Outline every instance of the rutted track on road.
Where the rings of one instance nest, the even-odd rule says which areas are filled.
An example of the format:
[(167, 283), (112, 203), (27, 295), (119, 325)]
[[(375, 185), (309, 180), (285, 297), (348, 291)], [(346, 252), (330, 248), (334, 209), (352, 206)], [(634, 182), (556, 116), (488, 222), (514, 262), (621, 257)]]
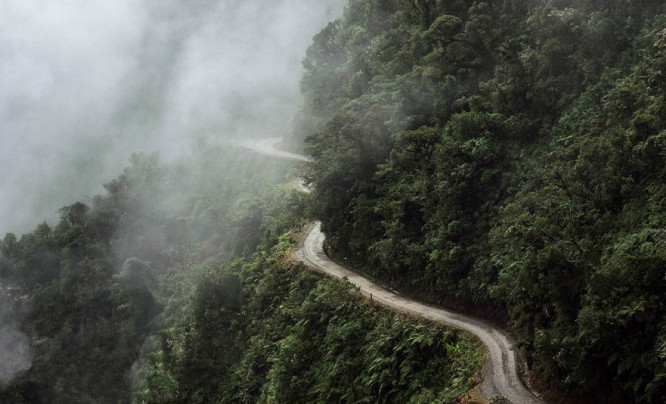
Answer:
[[(308, 229), (300, 247), (294, 253), (294, 257), (311, 267), (334, 277), (347, 280), (358, 288), (362, 294), (383, 305), (392, 309), (434, 321), (470, 332), (479, 338), (485, 346), (487, 351), (486, 361), (482, 370), (482, 382), (476, 389), (480, 395), (487, 400), (495, 394), (500, 394), (515, 404), (544, 403), (524, 386), (518, 374), (518, 360), (513, 344), (504, 332), (480, 320), (457, 313), (417, 302), (381, 287), (369, 279), (331, 260), (324, 251), (325, 236), (321, 231), (321, 222), (314, 222)], [(282, 138), (270, 138), (244, 142), (246, 147), (265, 155), (302, 161), (312, 161), (308, 157), (283, 151), (276, 149), (276, 145), (281, 142)]]

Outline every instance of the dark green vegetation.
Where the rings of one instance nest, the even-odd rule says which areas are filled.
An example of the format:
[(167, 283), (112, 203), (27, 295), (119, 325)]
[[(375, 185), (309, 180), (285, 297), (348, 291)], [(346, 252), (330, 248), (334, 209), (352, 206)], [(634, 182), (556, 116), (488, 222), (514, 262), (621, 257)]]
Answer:
[[(117, 179), (105, 185), (107, 195), (94, 197), (88, 204), (76, 203), (60, 210), (61, 220), (54, 229), (43, 223), (33, 232), (18, 239), (8, 233), (0, 243), (0, 275), (6, 283), (17, 285), (27, 297), (23, 301), (23, 331), (31, 337), (34, 359), (32, 368), (0, 393), (1, 402), (128, 402), (135, 376), (131, 374), (132, 366), (140, 366), (141, 350), (153, 350), (150, 335), (162, 327), (181, 323), (188, 316), (187, 305), (199, 274), (209, 266), (251, 251), (260, 243), (264, 230), (261, 225), (270, 222), (265, 213), (271, 197), (261, 198), (259, 192), (284, 178), (284, 169), (277, 163), (254, 158), (254, 153), (213, 148), (197, 151), (195, 162), (161, 165), (156, 156), (133, 155), (131, 166)], [(276, 173), (271, 176), (257, 177), (255, 171)]]
[(325, 279), (320, 274), (309, 274), (303, 265), (286, 264), (287, 249), (293, 247), (288, 232), (277, 238), (267, 238), (250, 258), (207, 272), (199, 282), (193, 299), (191, 315), (182, 327), (163, 331), (160, 335), (163, 349), (154, 355), (146, 388), (136, 396), (148, 402), (176, 401), (189, 403), (238, 402), (310, 403), (315, 402), (448, 402), (465, 393), (481, 358), (468, 339), (437, 326), (409, 323), (404, 317), (363, 305), (359, 296), (350, 293), (350, 285)]
[(543, 387), (555, 392), (630, 402), (665, 402), (666, 394), (666, 10), (663, 1), (558, 1), (350, 0), (344, 18), (331, 24), (316, 36), (305, 61), (306, 72), (301, 84), (305, 102), (295, 121), (295, 144), (307, 137), (306, 149), (314, 158), (307, 175), (314, 186), (315, 214), (321, 219), (333, 252), (365, 267), (371, 274), (435, 302), (502, 314), (524, 348)]
[(155, 157), (138, 155), (120, 178), (106, 185), (108, 194), (61, 209), (62, 219), (54, 228), (44, 225), (19, 239), (9, 233), (0, 244), (0, 275), (24, 292), (22, 330), (32, 338), (33, 367), (0, 390), (0, 401), (13, 402), (242, 401), (445, 401), (464, 391), (477, 358), (466, 338), (367, 307), (347, 292), (348, 286), (321, 280), (285, 259), (291, 233), (308, 215), (321, 218), (333, 252), (357, 263), (379, 278), (420, 297), (506, 319), (521, 344), (540, 385), (554, 395), (571, 394), (581, 401), (666, 402), (666, 11), (663, 1), (576, 1), (350, 0), (344, 18), (324, 28), (308, 51), (302, 85), (304, 103), (294, 122), (294, 145), (307, 138), (307, 149), (316, 160), (307, 169), (315, 190), (311, 202), (287, 190), (264, 191), (287, 178), (282, 164), (229, 150), (198, 151), (194, 165), (161, 165)]
[(61, 209), (61, 222), (53, 228), (45, 224), (19, 239), (10, 233), (0, 242), (0, 277), (26, 296), (16, 302), (22, 311), (21, 328), (32, 340), (33, 366), (0, 389), (0, 402), (50, 403), (55, 402), (244, 402), (383, 401), (448, 402), (466, 391), (481, 359), (481, 350), (464, 335), (428, 324), (423, 324), (365, 305), (347, 284), (327, 280), (288, 260), (287, 249), (294, 246), (294, 231), (305, 222), (308, 198), (281, 184), (296, 176), (290, 163), (234, 148), (207, 148), (196, 151), (189, 162), (162, 165), (156, 156), (136, 155), (122, 176), (106, 185), (107, 194)]

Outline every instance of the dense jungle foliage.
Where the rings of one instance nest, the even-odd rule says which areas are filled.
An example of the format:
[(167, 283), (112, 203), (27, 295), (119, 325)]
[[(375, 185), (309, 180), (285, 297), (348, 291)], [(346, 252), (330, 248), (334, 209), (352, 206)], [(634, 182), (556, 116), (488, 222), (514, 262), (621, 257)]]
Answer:
[(189, 302), (198, 277), (209, 266), (251, 252), (260, 243), (265, 227), (272, 219), (267, 216), (267, 208), (278, 195), (261, 197), (264, 192), (285, 179), (285, 164), (265, 159), (257, 159), (254, 153), (219, 147), (196, 150), (189, 159), (169, 165), (161, 164), (156, 155), (133, 154), (130, 167), (118, 178), (105, 185), (107, 194), (60, 209), (61, 219), (55, 228), (43, 223), (34, 231), (19, 238), (9, 232), (0, 243), (0, 275), (2, 282), (15, 285), (14, 296), (23, 308), (22, 329), (31, 339), (33, 361), (30, 369), (7, 386), (1, 386), (0, 402), (128, 402), (144, 351), (154, 350), (154, 333), (161, 328), (182, 323), (187, 318)]
[(277, 237), (267, 237), (254, 255), (247, 260), (241, 260), (206, 272), (198, 283), (188, 321), (180, 327), (162, 331), (160, 335), (163, 349), (154, 354), (145, 389), (136, 394), (140, 401), (197, 403), (226, 402), (312, 403), (317, 402), (451, 402), (470, 388), (470, 381), (482, 358), (481, 350), (468, 337), (432, 324), (416, 324), (399, 315), (364, 305), (358, 294), (350, 293), (351, 285), (330, 280), (306, 271), (303, 265), (290, 263), (287, 249), (295, 247), (288, 230)]
[(505, 316), (543, 387), (559, 395), (564, 393), (627, 402), (666, 402), (666, 11), (664, 1), (505, 0), (501, 1), (432, 0), (350, 0), (343, 18), (326, 26), (314, 39), (304, 62), (306, 72), (302, 80), (303, 104), (295, 120), (293, 145), (306, 138), (306, 150), (315, 158), (306, 171), (314, 190), (315, 215), (321, 219), (331, 250), (391, 284), (434, 302)]
[(293, 190), (292, 184), (278, 185), (296, 177), (293, 164), (229, 146), (196, 150), (189, 160), (165, 165), (154, 155), (133, 155), (131, 164), (120, 177), (105, 185), (107, 194), (60, 209), (61, 219), (55, 228), (44, 224), (20, 238), (8, 233), (0, 242), (0, 276), (20, 314), (21, 329), (31, 340), (32, 366), (9, 383), (0, 387), (0, 403), (103, 402), (180, 402), (184, 403), (237, 402), (387, 401), (448, 402), (466, 392), (483, 356), (481, 347), (464, 334), (421, 323), (367, 305), (345, 284), (315, 275), (288, 259), (287, 249), (294, 247), (295, 235), (307, 218), (307, 197)]

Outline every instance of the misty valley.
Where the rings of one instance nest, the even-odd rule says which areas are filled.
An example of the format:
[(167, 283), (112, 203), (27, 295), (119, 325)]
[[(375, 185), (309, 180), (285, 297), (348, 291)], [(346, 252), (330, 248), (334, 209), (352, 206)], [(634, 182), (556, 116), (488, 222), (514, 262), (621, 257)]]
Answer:
[(662, 1), (580, 0), (363, 0), (191, 1), (51, 2), (0, 0), (0, 171), (0, 382), (0, 403), (493, 403), (666, 403), (666, 5)]

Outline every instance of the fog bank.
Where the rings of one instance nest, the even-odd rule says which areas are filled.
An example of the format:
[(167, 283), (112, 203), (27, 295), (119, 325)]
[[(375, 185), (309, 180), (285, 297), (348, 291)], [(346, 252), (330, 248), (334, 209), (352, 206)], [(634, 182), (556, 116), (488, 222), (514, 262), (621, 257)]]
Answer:
[(313, 35), (329, 21), (340, 16), (344, 2), (340, 0), (281, 0), (265, 1), (197, 0), (186, 2), (171, 0), (148, 0), (140, 2), (129, 0), (54, 0), (46, 3), (36, 0), (0, 0), (0, 183), (0, 236), (9, 231), (20, 233), (28, 231), (41, 221), (54, 222), (60, 207), (103, 191), (102, 184), (118, 175), (132, 152), (159, 150), (163, 157), (174, 157), (195, 142), (215, 142), (227, 137), (277, 135), (293, 111), (298, 100), (298, 84), (302, 70), (300, 63)]
[(11, 299), (0, 294), (0, 387), (8, 382), (17, 374), (30, 368), (32, 360), (30, 350), (30, 341), (29, 337), (19, 331), (12, 312)]

